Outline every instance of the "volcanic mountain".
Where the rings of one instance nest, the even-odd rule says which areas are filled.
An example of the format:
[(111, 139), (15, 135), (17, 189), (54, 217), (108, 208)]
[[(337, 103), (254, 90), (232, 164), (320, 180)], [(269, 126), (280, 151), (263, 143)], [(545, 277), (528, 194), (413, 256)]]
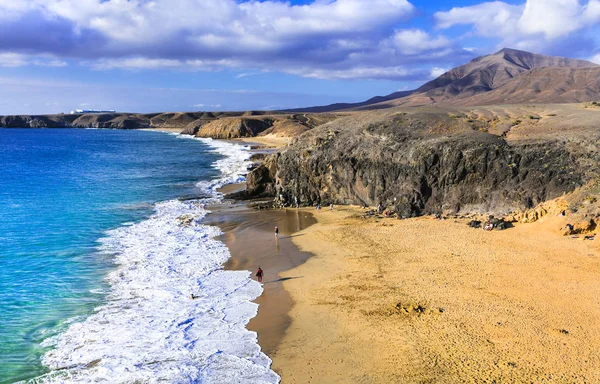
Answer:
[(504, 48), (496, 53), (476, 58), (468, 63), (455, 68), (415, 90), (374, 98), (362, 103), (348, 104), (333, 104), (329, 106), (308, 108), (304, 111), (317, 110), (321, 112), (346, 109), (369, 110), (401, 105), (414, 106), (434, 104), (455, 105), (484, 105), (531, 102), (559, 103), (596, 101), (600, 96), (600, 66), (589, 61), (543, 55), (512, 49)]
[[(510, 94), (516, 98), (523, 99), (523, 94), (532, 89), (534, 99), (535, 94), (552, 89), (552, 95), (546, 95), (547, 102), (553, 102), (552, 98), (573, 90), (577, 87), (584, 87), (586, 82), (578, 83), (572, 83), (573, 73), (583, 68), (595, 68), (600, 75), (600, 66), (588, 61), (534, 54), (529, 52), (505, 48), (496, 53), (476, 58), (467, 64), (455, 68), (445, 73), (436, 79), (425, 84), (416, 90), (406, 101), (412, 104), (415, 100), (420, 104), (427, 103), (438, 103), (461, 104), (462, 100), (480, 96), (499, 89), (509, 89), (513, 92), (499, 92), (504, 96)], [(552, 81), (543, 83), (531, 81), (531, 71), (553, 75)], [(494, 97), (488, 97), (486, 104), (493, 104), (497, 102)], [(564, 70), (553, 71), (559, 68)], [(543, 68), (547, 70), (536, 71)]]

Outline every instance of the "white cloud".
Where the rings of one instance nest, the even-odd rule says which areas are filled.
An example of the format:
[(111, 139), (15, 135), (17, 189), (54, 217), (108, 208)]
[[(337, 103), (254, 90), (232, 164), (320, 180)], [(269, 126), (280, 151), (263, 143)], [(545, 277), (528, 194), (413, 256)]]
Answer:
[(108, 70), (117, 68), (120, 69), (147, 69), (170, 68), (180, 68), (182, 64), (179, 60), (165, 59), (153, 59), (141, 57), (132, 57), (134, 58), (114, 59), (101, 59), (95, 62), (81, 62), (85, 65), (88, 65), (97, 70)]
[[(73, 22), (80, 31), (87, 29), (99, 33), (112, 41), (147, 46), (177, 38), (183, 39), (194, 48), (213, 48), (232, 43), (236, 47), (244, 46), (260, 50), (276, 49), (303, 36), (313, 36), (365, 32), (391, 25), (408, 17), (415, 10), (408, 0), (355, 0), (319, 1), (305, 5), (292, 5), (286, 2), (274, 1), (253, 1), (240, 3), (233, 0), (150, 0), (116, 0), (101, 2), (94, 0), (15, 0), (16, 3), (30, 2), (49, 13), (48, 17), (60, 17)], [(28, 10), (36, 6), (18, 7), (0, 1), (0, 10), (16, 12)]]
[(481, 36), (501, 38), (505, 41), (520, 44), (527, 47), (533, 45), (526, 40), (543, 38), (549, 41), (559, 38), (563, 38), (583, 29), (590, 27), (600, 22), (600, 0), (590, 0), (583, 3), (578, 0), (528, 0), (522, 5), (513, 5), (500, 1), (488, 2), (466, 7), (455, 7), (448, 11), (435, 13), (434, 17), (438, 28), (446, 29), (456, 25), (472, 25), (476, 34)]
[[(565, 36), (586, 26), (593, 18), (587, 15), (587, 7), (582, 6), (578, 0), (528, 0), (523, 13), (518, 22), (518, 26), (521, 32), (525, 34), (542, 34), (549, 39)], [(595, 4), (595, 1), (590, 2)]]
[(597, 54), (589, 58), (588, 60), (594, 63), (599, 64), (600, 64), (600, 53), (598, 54)]
[(430, 73), (430, 77), (432, 78), (436, 78), (442, 75), (448, 71), (449, 70), (445, 68), (435, 67), (431, 69)]
[(28, 65), (28, 61), (26, 59), (24, 55), (13, 53), (7, 52), (9, 53), (0, 53), (0, 67), (19, 67), (23, 66)]
[(218, 104), (205, 104), (199, 103), (201, 104), (196, 104), (192, 105), (192, 107), (201, 108), (220, 108), (224, 105)]
[(522, 13), (525, 7), (518, 5), (511, 5), (501, 1), (495, 1), (493, 2), (486, 2), (472, 6), (462, 7), (455, 7), (448, 11), (435, 13), (434, 17), (437, 27), (444, 29), (457, 25), (473, 25), (477, 34), (488, 37), (492, 37), (510, 33), (515, 29), (515, 22)]
[(403, 66), (391, 67), (356, 67), (345, 69), (303, 69), (291, 72), (308, 78), (325, 79), (347, 80), (352, 79), (370, 79), (393, 80), (401, 81), (402, 80), (426, 80), (428, 77), (423, 70), (415, 69), (409, 69)]
[(391, 40), (392, 45), (398, 53), (405, 55), (413, 55), (422, 53), (427, 51), (436, 50), (449, 47), (451, 44), (449, 40), (442, 36), (431, 37), (428, 33), (420, 29), (409, 29), (403, 30), (396, 31)]
[(28, 55), (12, 52), (0, 52), (0, 67), (12, 67), (35, 66), (58, 67), (63, 67), (68, 65), (68, 63), (64, 61), (54, 59), (46, 55)]
[(228, 68), (242, 68), (247, 72), (276, 71), (290, 73), (305, 73), (312, 77), (322, 77), (329, 73), (336, 78), (345, 78), (353, 73), (362, 78), (370, 73), (380, 79), (381, 73), (396, 73), (402, 76), (398, 68), (461, 52), (444, 36), (432, 36), (420, 29), (402, 29), (401, 25), (415, 14), (415, 7), (407, 0), (315, 0), (305, 5), (295, 5), (283, 0), (252, 1), (216, 0), (0, 0), (0, 19), (6, 23), (0, 26), (0, 47), (19, 43), (16, 50), (57, 56), (55, 61), (48, 61), (46, 65), (60, 66), (73, 59), (97, 70), (123, 69), (128, 70), (162, 69), (212, 71)]

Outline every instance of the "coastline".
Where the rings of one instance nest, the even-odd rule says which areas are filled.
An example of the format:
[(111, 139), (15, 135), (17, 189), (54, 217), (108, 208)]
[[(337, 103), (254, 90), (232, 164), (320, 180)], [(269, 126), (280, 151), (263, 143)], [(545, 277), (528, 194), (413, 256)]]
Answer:
[(184, 129), (184, 127), (180, 127), (182, 128), (143, 128), (138, 130), (140, 130), (156, 132), (168, 133), (175, 134), (181, 134), (181, 133)]
[[(216, 239), (221, 233), (218, 227), (205, 225), (202, 219), (208, 214), (201, 203), (213, 204), (223, 200), (218, 190), (227, 184), (237, 188), (250, 163), (248, 150), (229, 143), (200, 139), (224, 157), (211, 165), (221, 172), (219, 178), (199, 181), (196, 186), (213, 198), (161, 200), (154, 205), (155, 213), (149, 218), (108, 231), (100, 241), (103, 249), (114, 255), (116, 268), (106, 277), (110, 284), (110, 299), (81, 322), (76, 322), (56, 338), (46, 340), (44, 345), (53, 347), (42, 359), (51, 372), (35, 380), (42, 382), (68, 379), (72, 382), (84, 382), (92, 378), (108, 380), (116, 373), (124, 378), (154, 377), (159, 380), (179, 380), (184, 377), (211, 380), (220, 374), (243, 381), (279, 382), (278, 376), (269, 369), (271, 361), (260, 349), (255, 334), (246, 328), (246, 324), (256, 314), (257, 304), (250, 302), (263, 292), (258, 283), (250, 280), (247, 271), (225, 271), (223, 267), (230, 255), (226, 245)], [(146, 319), (156, 317), (159, 321), (149, 328)], [(161, 314), (147, 315), (156, 310), (158, 302)], [(196, 296), (190, 301), (190, 292)], [(119, 331), (108, 334), (111, 329)]]
[(517, 225), (510, 230), (489, 232), (469, 228), (464, 220), (437, 220), (427, 217), (404, 220), (388, 219), (363, 219), (359, 207), (337, 207), (333, 212), (325, 210), (315, 214), (317, 224), (301, 231), (293, 239), (300, 249), (314, 254), (305, 264), (281, 274), (285, 277), (305, 276), (282, 283), (295, 303), (290, 313), (292, 321), (281, 343), (271, 355), (273, 367), (285, 383), (357, 382), (435, 382), (441, 379), (449, 383), (526, 381), (595, 382), (600, 380), (600, 335), (597, 330), (600, 313), (596, 298), (600, 296), (600, 261), (590, 242), (578, 241), (558, 235), (551, 218), (538, 223)]
[[(259, 305), (257, 316), (251, 319), (247, 326), (249, 330), (257, 333), (259, 344), (263, 352), (269, 356), (277, 349), (291, 321), (289, 314), (294, 302), (283, 286), (285, 280), (304, 278), (301, 276), (288, 276), (284, 278), (280, 274), (306, 262), (312, 254), (300, 251), (292, 241), (294, 237), (298, 236), (298, 232), (315, 224), (314, 216), (306, 211), (286, 210), (256, 210), (249, 208), (243, 203), (224, 204), (209, 207), (211, 212), (202, 222), (208, 225), (218, 226), (224, 233), (216, 239), (226, 244), (232, 257), (224, 264), (225, 270), (236, 271), (252, 271), (251, 279), (256, 279), (254, 273), (259, 266), (265, 271), (263, 292), (254, 302)], [(280, 230), (279, 239), (275, 238), (273, 230), (276, 224)]]

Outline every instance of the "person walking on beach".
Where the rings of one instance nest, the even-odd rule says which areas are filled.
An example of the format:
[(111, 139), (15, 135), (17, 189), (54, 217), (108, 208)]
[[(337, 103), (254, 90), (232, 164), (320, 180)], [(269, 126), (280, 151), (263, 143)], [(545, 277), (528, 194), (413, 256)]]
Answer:
[(259, 267), (256, 273), (257, 278), (259, 283), (262, 283), (263, 274), (263, 270), (262, 270), (259, 265)]
[(278, 238), (279, 230), (278, 226), (275, 226), (274, 230), (275, 238)]

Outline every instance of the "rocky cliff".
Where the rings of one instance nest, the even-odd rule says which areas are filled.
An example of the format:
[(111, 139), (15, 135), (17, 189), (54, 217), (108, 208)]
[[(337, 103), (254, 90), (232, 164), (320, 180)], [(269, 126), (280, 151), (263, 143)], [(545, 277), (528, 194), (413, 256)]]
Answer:
[(290, 137), (295, 137), (317, 126), (336, 119), (340, 115), (328, 114), (288, 114), (254, 111), (247, 112), (203, 112), (136, 114), (116, 113), (82, 114), (27, 115), (0, 116), (0, 128), (97, 128), (120, 129), (159, 128), (180, 129), (183, 134), (195, 135), (199, 137), (209, 137), (217, 139), (229, 139), (267, 135)]
[(272, 157), (267, 164), (254, 170), (249, 177), (249, 191), (270, 192), (283, 205), (322, 203), (383, 205), (396, 212), (400, 218), (432, 213), (473, 211), (490, 212), (506, 212), (517, 209), (525, 209), (573, 190), (593, 177), (588, 171), (590, 164), (599, 164), (596, 140), (599, 135), (596, 130), (592, 137), (588, 132), (568, 140), (556, 134), (539, 135), (536, 139), (511, 140), (504, 135), (496, 135), (489, 132), (490, 124), (457, 118), (454, 114), (439, 108), (430, 108), (357, 115), (326, 124), (302, 135), (294, 143)]
[(330, 114), (291, 114), (287, 115), (271, 115), (257, 116), (253, 115), (238, 117), (225, 117), (197, 125), (197, 121), (188, 126), (187, 130), (190, 131), (194, 130), (197, 137), (208, 137), (220, 139), (230, 139), (271, 135), (283, 137), (295, 137), (315, 127), (336, 119), (341, 116)]

